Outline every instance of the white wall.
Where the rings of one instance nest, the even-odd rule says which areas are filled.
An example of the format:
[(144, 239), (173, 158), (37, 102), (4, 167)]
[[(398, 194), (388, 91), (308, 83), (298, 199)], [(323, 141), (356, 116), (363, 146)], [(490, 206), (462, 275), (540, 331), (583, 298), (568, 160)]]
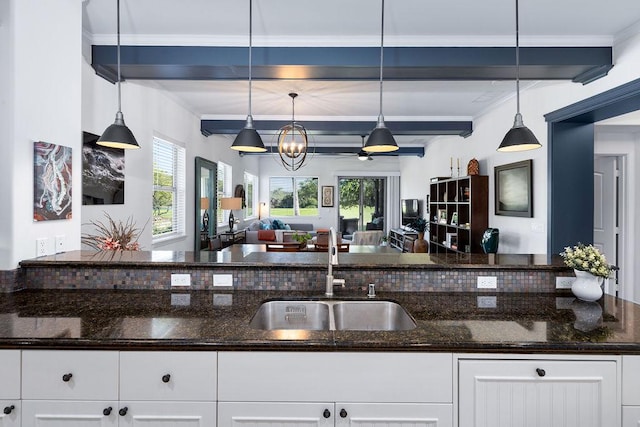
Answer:
[[(198, 156), (214, 162), (221, 160), (233, 167), (235, 184), (243, 182), (244, 163), (250, 166), (256, 161), (242, 159), (235, 151), (229, 149), (234, 138), (214, 135), (206, 138), (200, 133), (200, 119), (161, 91), (132, 82), (122, 82), (122, 109), (127, 126), (131, 129), (141, 147), (139, 150), (125, 150), (125, 205), (95, 205), (82, 207), (82, 222), (86, 225), (91, 220), (104, 220), (104, 212), (108, 212), (112, 218), (125, 221), (131, 215), (140, 227), (149, 222), (139, 240), (143, 250), (159, 249), (166, 250), (192, 250), (194, 243), (194, 220), (195, 212), (194, 189), (194, 158)], [(152, 143), (154, 135), (186, 147), (186, 187), (187, 191), (186, 208), (186, 237), (152, 245), (152, 231), (151, 227), (153, 178)], [(100, 135), (114, 120), (117, 106), (117, 87), (97, 76), (86, 60), (83, 63), (82, 130)], [(85, 225), (82, 231), (89, 232), (91, 227)], [(258, 173), (254, 164), (253, 173)]]
[(73, 191), (74, 218), (33, 223), (33, 141), (43, 141), (71, 147), (73, 151), (73, 189), (80, 188), (80, 100), (81, 92), (80, 41), (82, 4), (76, 0), (61, 0), (54, 2), (43, 2), (36, 0), (10, 0), (2, 2), (1, 10), (2, 70), (2, 123), (3, 131), (2, 154), (4, 161), (2, 176), (5, 187), (1, 193), (5, 208), (0, 211), (2, 243), (0, 269), (14, 269), (20, 259), (33, 258), (36, 254), (36, 238), (47, 238), (52, 253), (56, 235), (65, 235), (68, 242), (79, 240), (81, 191)]
[[(376, 157), (371, 161), (359, 161), (355, 155), (349, 156), (314, 156), (307, 160), (307, 164), (295, 173), (285, 170), (278, 157), (271, 156), (261, 156), (259, 161), (260, 171), (260, 196), (259, 201), (267, 203), (268, 208), (269, 194), (269, 177), (300, 176), (318, 177), (318, 188), (328, 185), (337, 188), (334, 194), (336, 202), (334, 207), (328, 208), (319, 207), (319, 213), (318, 217), (292, 218), (282, 218), (286, 221), (297, 222), (313, 222), (319, 228), (338, 227), (337, 185), (339, 176), (386, 176), (398, 174), (400, 164), (397, 157)], [(269, 216), (268, 209), (264, 216)]]

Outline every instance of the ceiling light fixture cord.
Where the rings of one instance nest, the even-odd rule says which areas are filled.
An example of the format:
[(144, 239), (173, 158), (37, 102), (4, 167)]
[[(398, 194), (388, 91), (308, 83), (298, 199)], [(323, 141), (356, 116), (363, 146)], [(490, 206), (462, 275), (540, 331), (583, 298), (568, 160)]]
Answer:
[(249, 95), (248, 112), (248, 116), (252, 118), (252, 0), (250, 0), (249, 3), (249, 68), (248, 72), (249, 82)]
[(380, 75), (379, 79), (380, 93), (379, 107), (380, 107), (379, 113), (380, 119), (384, 120), (383, 119), (383, 78), (384, 48), (383, 50), (384, 42), (384, 0), (382, 0), (381, 26), (381, 34), (380, 65)]
[(520, 77), (519, 44), (519, 2), (520, 1), (516, 0), (515, 4), (516, 24), (516, 77), (517, 99), (517, 113), (520, 114)]
[(122, 113), (121, 112), (121, 65), (120, 42), (120, 0), (117, 0), (117, 78), (118, 100), (118, 112)]

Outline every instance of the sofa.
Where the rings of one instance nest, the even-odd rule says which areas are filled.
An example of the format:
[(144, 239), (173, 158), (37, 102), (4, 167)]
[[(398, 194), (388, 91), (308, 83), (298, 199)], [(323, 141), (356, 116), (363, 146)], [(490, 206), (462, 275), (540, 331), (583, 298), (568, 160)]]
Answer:
[(313, 237), (316, 234), (313, 223), (285, 223), (279, 220), (270, 218), (264, 218), (260, 220), (252, 222), (247, 228), (245, 234), (246, 234), (245, 241), (248, 244), (272, 243), (275, 242), (280, 243), (288, 241), (295, 232), (302, 234), (307, 233)]

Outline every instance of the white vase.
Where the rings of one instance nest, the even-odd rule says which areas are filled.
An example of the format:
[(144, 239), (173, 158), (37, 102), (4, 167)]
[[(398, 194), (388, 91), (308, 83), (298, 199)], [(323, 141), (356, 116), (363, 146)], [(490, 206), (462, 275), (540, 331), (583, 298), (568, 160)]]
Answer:
[(588, 272), (573, 269), (577, 279), (573, 283), (571, 289), (574, 295), (579, 299), (585, 301), (596, 301), (602, 297), (603, 291), (601, 286), (603, 282), (603, 277), (596, 276)]

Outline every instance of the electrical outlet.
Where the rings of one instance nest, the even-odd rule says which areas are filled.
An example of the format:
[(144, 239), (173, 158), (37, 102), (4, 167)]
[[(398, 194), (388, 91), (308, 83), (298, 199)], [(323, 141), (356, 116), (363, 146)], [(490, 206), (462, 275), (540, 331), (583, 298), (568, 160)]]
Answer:
[(66, 241), (65, 235), (58, 235), (56, 236), (55, 237), (55, 251), (56, 253), (60, 253), (65, 252), (65, 239)]
[(171, 274), (171, 286), (174, 287), (189, 287), (190, 285), (190, 274), (186, 273), (187, 274)]
[(569, 289), (571, 288), (574, 281), (575, 281), (575, 277), (559, 276), (557, 277), (556, 278), (556, 289)]
[(477, 288), (480, 289), (496, 289), (497, 287), (497, 277), (495, 276), (478, 276), (477, 279)]
[(37, 257), (46, 256), (47, 254), (47, 245), (48, 239), (46, 238), (39, 238), (37, 239), (36, 240), (36, 255)]
[(216, 287), (233, 287), (233, 275), (231, 274), (213, 274), (213, 286)]

